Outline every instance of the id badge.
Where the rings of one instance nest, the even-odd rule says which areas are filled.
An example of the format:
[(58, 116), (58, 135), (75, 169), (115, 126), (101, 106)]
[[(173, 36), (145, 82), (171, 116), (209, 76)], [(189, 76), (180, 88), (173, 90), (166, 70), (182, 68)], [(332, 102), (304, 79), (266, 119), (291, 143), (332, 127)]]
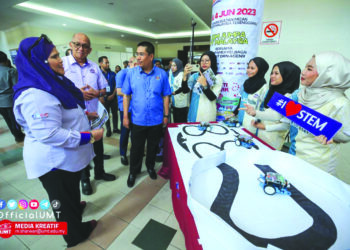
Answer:
[(107, 86), (106, 88), (106, 92), (110, 92), (110, 86)]

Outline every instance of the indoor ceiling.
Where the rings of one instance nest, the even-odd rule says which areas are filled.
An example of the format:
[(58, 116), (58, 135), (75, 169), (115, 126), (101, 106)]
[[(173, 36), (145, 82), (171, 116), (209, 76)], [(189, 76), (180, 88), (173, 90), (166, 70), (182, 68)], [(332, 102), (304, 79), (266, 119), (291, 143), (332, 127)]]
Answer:
[[(212, 0), (32, 0), (28, 1), (10, 0), (0, 0), (0, 31), (4, 31), (25, 23), (37, 27), (66, 29), (73, 32), (84, 32), (90, 34), (94, 34), (106, 37), (129, 40), (138, 40), (146, 38), (151, 41), (159, 43), (178, 42), (190, 41), (191, 23), (192, 17), (196, 23), (195, 31), (205, 33), (201, 35), (196, 33), (195, 41), (209, 41), (209, 37), (211, 20), (211, 10)], [(47, 10), (38, 11), (41, 6), (51, 8), (51, 10)], [(25, 5), (31, 4), (35, 7), (27, 8), (16, 4)], [(90, 19), (86, 21), (76, 20), (81, 17)], [(187, 34), (173, 35), (178, 32), (187, 32)], [(120, 28), (134, 29), (136, 30), (117, 30)], [(61, 11), (65, 16), (57, 15)]]

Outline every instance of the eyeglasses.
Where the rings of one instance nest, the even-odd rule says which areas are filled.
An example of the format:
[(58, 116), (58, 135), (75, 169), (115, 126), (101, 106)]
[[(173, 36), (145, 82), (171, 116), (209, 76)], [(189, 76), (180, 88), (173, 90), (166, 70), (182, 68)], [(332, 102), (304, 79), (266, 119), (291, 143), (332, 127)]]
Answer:
[(90, 45), (86, 44), (79, 44), (81, 43), (71, 41), (71, 42), (73, 45), (75, 49), (79, 49), (81, 47), (85, 50), (90, 49)]
[(146, 55), (148, 55), (148, 53), (141, 52), (139, 53), (136, 52), (134, 55), (136, 57), (141, 56), (142, 57)]
[(210, 60), (202, 60), (199, 62), (204, 63), (206, 64), (210, 62)]
[(31, 58), (31, 51), (34, 47), (38, 45), (41, 40), (43, 39), (48, 43), (52, 44), (52, 41), (46, 36), (48, 35), (42, 34), (34, 43), (30, 48), (29, 47), (28, 54), (29, 58)]

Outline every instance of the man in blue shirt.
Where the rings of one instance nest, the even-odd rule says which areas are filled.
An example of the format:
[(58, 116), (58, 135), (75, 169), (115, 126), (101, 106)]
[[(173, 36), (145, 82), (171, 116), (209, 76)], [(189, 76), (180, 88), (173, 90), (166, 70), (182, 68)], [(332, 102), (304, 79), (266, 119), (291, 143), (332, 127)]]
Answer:
[[(147, 141), (146, 165), (149, 176), (153, 179), (157, 179), (157, 175), (154, 169), (157, 150), (162, 131), (162, 127), (167, 125), (169, 114), (169, 95), (171, 95), (171, 90), (169, 85), (167, 76), (165, 71), (153, 65), (154, 51), (154, 46), (148, 42), (140, 42), (137, 47), (136, 55), (139, 66), (129, 70), (122, 87), (124, 116), (123, 119), (123, 125), (128, 129), (132, 123), (131, 132), (131, 141), (132, 143), (130, 155), (130, 173), (127, 182), (128, 188), (134, 185), (137, 174), (141, 171), (144, 150), (146, 139)], [(131, 104), (131, 123), (128, 116), (128, 111)]]
[[(126, 157), (128, 144), (129, 139), (130, 129), (127, 128), (123, 126), (123, 118), (124, 114), (123, 109), (123, 98), (122, 87), (126, 77), (128, 70), (138, 66), (137, 61), (135, 57), (131, 57), (128, 63), (128, 67), (120, 71), (116, 76), (116, 86), (118, 98), (118, 105), (120, 112), (121, 127), (120, 144), (120, 148), (121, 162), (124, 166), (129, 164), (127, 156)], [(131, 118), (131, 110), (129, 107), (129, 111), (128, 113), (129, 121)]]
[[(106, 88), (106, 94), (102, 97), (100, 97), (100, 101), (105, 107), (108, 113), (109, 113), (111, 109), (112, 114), (113, 128), (113, 132), (116, 133), (120, 134), (120, 130), (118, 128), (118, 104), (116, 96), (116, 74), (112, 71), (110, 70), (109, 65), (109, 61), (107, 57), (105, 56), (101, 56), (98, 60), (100, 68), (102, 72), (108, 83), (108, 85)], [(108, 119), (106, 123), (107, 133), (106, 131), (106, 136), (109, 137), (111, 136), (112, 132), (110, 124), (110, 119)]]

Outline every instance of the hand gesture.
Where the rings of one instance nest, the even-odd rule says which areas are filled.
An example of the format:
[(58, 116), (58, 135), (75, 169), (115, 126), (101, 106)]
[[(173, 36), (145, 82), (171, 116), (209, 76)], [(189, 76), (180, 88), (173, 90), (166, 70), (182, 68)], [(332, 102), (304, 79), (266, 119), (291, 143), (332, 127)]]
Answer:
[(83, 94), (84, 100), (90, 100), (96, 97), (91, 93), (90, 89), (92, 88), (88, 85), (86, 86), (85, 86), (79, 89), (81, 90)]
[(256, 111), (253, 106), (246, 104), (244, 104), (245, 108), (239, 108), (239, 110), (243, 110), (248, 114), (252, 116), (255, 116), (256, 115)]

